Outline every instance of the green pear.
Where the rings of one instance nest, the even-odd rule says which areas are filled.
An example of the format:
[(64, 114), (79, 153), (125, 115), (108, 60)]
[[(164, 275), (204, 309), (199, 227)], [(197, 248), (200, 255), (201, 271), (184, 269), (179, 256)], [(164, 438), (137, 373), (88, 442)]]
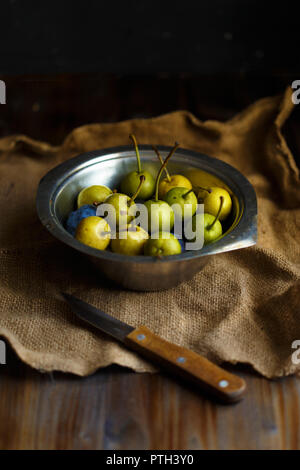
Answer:
[[(105, 200), (104, 204), (111, 206), (114, 211), (112, 217), (115, 215), (115, 219), (116, 227), (120, 226), (126, 226), (133, 218), (132, 212), (134, 209), (134, 202), (132, 202), (131, 198), (125, 194), (119, 193), (114, 193)], [(113, 223), (111, 220), (110, 213), (108, 215), (108, 221), (111, 221), (111, 224), (113, 227)]]
[(132, 140), (135, 147), (137, 162), (138, 169), (127, 174), (121, 183), (121, 191), (127, 195), (132, 197), (136, 192), (140, 182), (140, 177), (144, 175), (145, 179), (142, 189), (139, 194), (139, 199), (147, 199), (151, 197), (154, 192), (155, 182), (153, 177), (151, 173), (145, 170), (142, 170), (140, 157), (137, 143), (136, 139), (134, 135), (130, 135), (131, 140)]
[(212, 242), (218, 238), (222, 235), (222, 226), (219, 220), (217, 220), (215, 216), (207, 213), (202, 214), (195, 214), (189, 223), (192, 227), (186, 227), (190, 230), (192, 228), (193, 232), (196, 234), (192, 241), (194, 241), (197, 237), (200, 241), (203, 232), (203, 237), (204, 245)]
[(154, 256), (158, 257), (165, 256), (176, 255), (181, 253), (181, 246), (177, 238), (172, 234), (168, 232), (163, 231), (155, 234), (147, 240), (144, 246), (144, 254), (147, 256)]
[[(113, 229), (120, 226), (124, 227), (131, 222), (134, 218), (137, 211), (137, 207), (134, 203), (135, 199), (139, 194), (142, 189), (145, 179), (145, 175), (139, 175), (140, 182), (136, 192), (131, 198), (125, 194), (119, 193), (114, 193), (105, 200), (104, 204), (113, 208), (114, 212), (113, 214), (108, 213), (107, 217), (108, 221)], [(115, 223), (116, 227), (114, 226), (112, 218), (116, 217), (115, 218)], [(104, 210), (105, 206), (101, 206), (99, 210)]]
[(149, 200), (145, 202), (145, 206), (148, 212), (148, 231), (151, 233), (155, 233), (163, 229), (167, 230), (171, 230), (174, 225), (174, 214), (173, 210), (165, 201), (155, 200)]
[(148, 212), (148, 231), (151, 233), (155, 233), (161, 231), (169, 231), (173, 228), (174, 224), (174, 213), (172, 208), (164, 201), (158, 199), (158, 192), (159, 184), (162, 173), (166, 166), (169, 160), (179, 146), (180, 145), (176, 143), (163, 163), (157, 175), (155, 183), (155, 193), (154, 198), (144, 202)]
[(180, 218), (184, 221), (185, 217), (189, 218), (192, 217), (195, 213), (197, 209), (197, 205), (198, 203), (197, 198), (193, 190), (188, 190), (183, 187), (174, 187), (168, 191), (164, 198), (164, 199), (172, 208), (174, 212), (176, 218)]

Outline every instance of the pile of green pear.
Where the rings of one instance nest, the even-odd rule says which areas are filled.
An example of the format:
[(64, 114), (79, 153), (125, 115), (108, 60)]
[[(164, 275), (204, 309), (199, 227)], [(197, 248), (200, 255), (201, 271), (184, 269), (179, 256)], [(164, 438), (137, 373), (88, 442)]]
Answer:
[[(227, 219), (231, 212), (232, 206), (231, 196), (226, 189), (215, 186), (209, 186), (193, 187), (189, 179), (180, 174), (170, 175), (167, 169), (167, 163), (180, 146), (176, 143), (164, 161), (157, 148), (153, 145), (153, 150), (161, 164), (155, 179), (150, 172), (143, 169), (138, 146), (135, 136), (129, 135), (136, 152), (137, 169), (125, 175), (121, 180), (119, 190), (114, 190), (102, 185), (94, 185), (81, 190), (77, 198), (77, 208), (87, 205), (99, 206), (104, 203), (113, 206), (116, 214), (116, 230), (113, 235), (108, 218), (95, 215), (82, 218), (78, 224), (75, 234), (76, 239), (82, 243), (99, 250), (109, 250), (115, 253), (132, 256), (144, 255), (148, 256), (161, 257), (180, 254), (184, 249), (184, 244), (172, 231), (177, 213), (172, 207), (175, 203), (184, 211), (185, 204), (189, 205), (188, 218), (194, 230), (202, 230), (204, 238), (204, 245), (213, 242), (222, 236), (223, 232), (222, 223)], [(135, 223), (135, 219), (131, 214), (136, 198), (142, 201), (148, 211), (148, 230)], [(197, 203), (204, 203), (204, 214), (197, 214)], [(170, 231), (164, 230), (164, 226), (167, 222)], [(127, 232), (125, 237), (120, 233)], [(161, 178), (164, 171), (165, 177)]]

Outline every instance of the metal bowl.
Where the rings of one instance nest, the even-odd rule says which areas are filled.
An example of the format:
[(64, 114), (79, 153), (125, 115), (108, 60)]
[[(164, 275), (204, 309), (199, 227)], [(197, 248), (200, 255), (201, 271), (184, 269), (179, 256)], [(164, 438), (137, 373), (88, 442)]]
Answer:
[[(126, 173), (136, 168), (136, 160), (134, 148), (127, 146), (89, 152), (71, 159), (59, 165), (50, 171), (41, 179), (37, 194), (37, 211), (42, 224), (58, 239), (91, 259), (108, 278), (129, 289), (143, 291), (151, 291), (167, 289), (191, 278), (202, 269), (212, 255), (250, 246), (256, 243), (257, 235), (257, 208), (256, 197), (253, 187), (241, 173), (231, 166), (220, 160), (195, 152), (180, 148), (172, 158), (168, 167), (171, 173), (185, 174), (192, 169), (201, 169), (216, 176), (222, 180), (232, 193), (233, 207), (230, 225), (225, 232), (223, 237), (197, 251), (188, 251), (178, 255), (157, 259), (146, 256), (127, 256), (91, 248), (79, 242), (65, 230), (64, 223), (69, 213), (74, 209), (77, 196), (82, 188), (95, 184), (103, 184), (115, 189)], [(160, 166), (150, 145), (141, 145), (140, 150), (144, 169), (149, 170), (155, 176)], [(164, 159), (170, 151), (171, 147), (158, 146)]]

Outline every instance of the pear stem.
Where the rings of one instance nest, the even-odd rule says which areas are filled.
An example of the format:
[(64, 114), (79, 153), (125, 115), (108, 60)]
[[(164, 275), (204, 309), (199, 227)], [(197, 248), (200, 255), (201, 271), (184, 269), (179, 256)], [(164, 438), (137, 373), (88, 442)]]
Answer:
[[(161, 164), (165, 163), (164, 162), (161, 156), (159, 151), (155, 145), (152, 145), (152, 147), (156, 154)], [(166, 167), (164, 170), (165, 171), (168, 182), (171, 182), (171, 178), (169, 173)]]
[(206, 188), (199, 186), (194, 187), (198, 190), (202, 190), (207, 192), (210, 193), (213, 191), (209, 188)]
[(136, 138), (133, 134), (130, 134), (129, 137), (132, 141), (134, 145), (136, 154), (138, 170), (139, 175), (142, 171), (141, 162), (139, 152), (138, 146)]
[(214, 221), (210, 226), (209, 228), (208, 226), (208, 230), (211, 230), (215, 224), (216, 222), (219, 218), (223, 205), (224, 201), (224, 197), (222, 196), (220, 196), (220, 206), (217, 214)]
[(176, 142), (174, 146), (171, 150), (169, 154), (166, 158), (161, 167), (157, 175), (155, 185), (155, 200), (157, 203), (158, 199), (158, 188), (161, 175), (167, 164), (169, 160), (172, 156), (179, 146), (178, 142), (177, 144)]
[(193, 189), (190, 189), (190, 190), (181, 196), (185, 199), (186, 199), (187, 196), (192, 192), (193, 192)]
[(143, 175), (141, 175), (140, 178), (140, 182), (138, 187), (136, 191), (132, 197), (131, 198), (129, 202), (128, 200), (128, 206), (130, 207), (140, 192), (140, 191), (145, 180), (145, 176)]

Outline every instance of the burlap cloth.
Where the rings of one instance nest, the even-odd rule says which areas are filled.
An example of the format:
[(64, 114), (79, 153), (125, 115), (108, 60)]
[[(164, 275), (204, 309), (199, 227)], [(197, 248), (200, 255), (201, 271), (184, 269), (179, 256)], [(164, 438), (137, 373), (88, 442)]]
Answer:
[[(299, 372), (300, 366), (292, 363), (292, 342), (300, 337), (300, 249), (299, 245), (300, 195), (298, 170), (280, 130), (292, 109), (291, 92), (287, 91), (284, 97), (262, 99), (226, 123), (213, 121), (201, 122), (190, 113), (182, 111), (147, 120), (138, 119), (114, 124), (94, 124), (81, 127), (71, 132), (59, 148), (20, 135), (1, 138), (0, 143), (0, 205), (1, 209), (0, 230), (0, 333), (12, 346), (22, 360), (35, 368), (46, 371), (57, 370), (83, 375), (90, 374), (98, 368), (114, 363), (129, 367), (139, 372), (153, 370), (152, 366), (101, 333), (77, 320), (58, 294), (62, 290), (76, 295), (134, 326), (144, 324), (167, 339), (190, 348), (217, 362), (225, 361), (247, 363), (269, 378)], [(128, 136), (133, 131), (140, 142), (172, 145), (176, 139), (182, 146), (214, 156), (235, 166), (252, 182), (258, 195), (258, 229), (259, 237), (257, 246), (214, 256), (205, 268), (189, 282), (168, 291), (156, 293), (139, 293), (122, 290), (104, 279), (77, 253), (54, 239), (39, 222), (35, 208), (36, 188), (41, 177), (60, 162), (82, 152), (118, 145), (128, 144)]]

